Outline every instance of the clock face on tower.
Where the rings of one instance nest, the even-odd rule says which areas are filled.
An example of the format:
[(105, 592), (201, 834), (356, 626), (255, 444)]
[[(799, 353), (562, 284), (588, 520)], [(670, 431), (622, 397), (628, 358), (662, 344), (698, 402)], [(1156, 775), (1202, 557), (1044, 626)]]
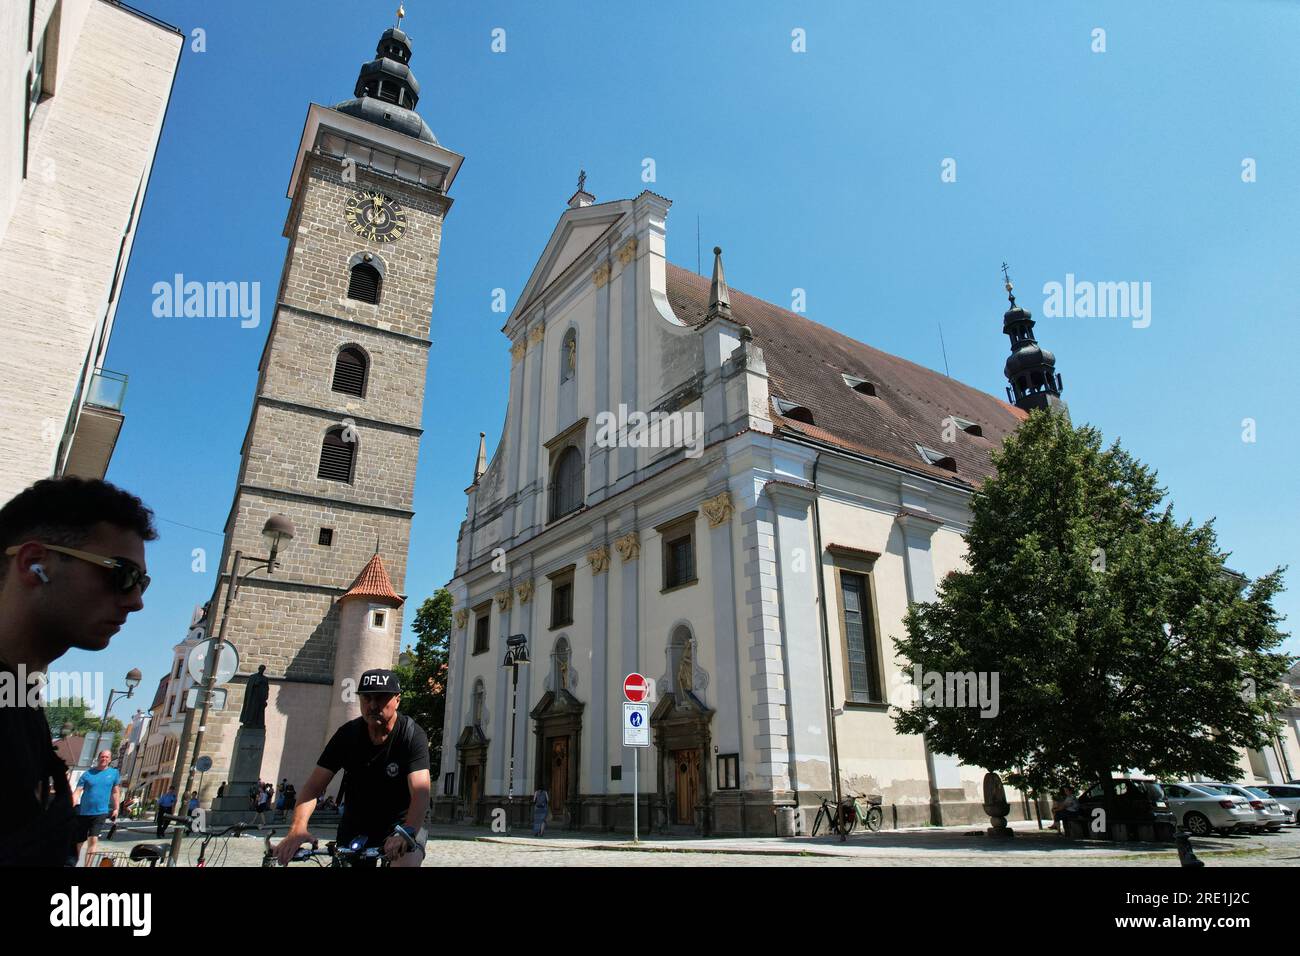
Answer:
[(378, 191), (362, 189), (351, 196), (347, 203), (345, 217), (348, 224), (359, 236), (381, 242), (392, 242), (401, 238), (406, 227), (405, 213), (395, 200)]

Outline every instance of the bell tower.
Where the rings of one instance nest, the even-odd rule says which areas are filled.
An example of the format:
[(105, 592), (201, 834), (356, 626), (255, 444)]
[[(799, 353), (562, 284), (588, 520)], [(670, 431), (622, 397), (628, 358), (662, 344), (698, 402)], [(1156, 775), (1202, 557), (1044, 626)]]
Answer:
[(1040, 347), (1033, 334), (1035, 324), (1029, 311), (1017, 305), (1009, 277), (1007, 264), (1003, 263), (1005, 286), (1011, 307), (1004, 315), (1003, 331), (1010, 339), (1011, 353), (1004, 366), (1004, 374), (1009, 383), (1007, 390), (1008, 401), (1026, 411), (1043, 408), (1064, 409), (1065, 405), (1060, 396), (1063, 386), (1062, 378), (1055, 370), (1055, 357), (1053, 353)]
[[(416, 110), (420, 87), (410, 68), (412, 43), (396, 26), (382, 32), (374, 58), (362, 65), (351, 98), (332, 107), (310, 104), (289, 181), (286, 258), (260, 367), (212, 607), (222, 609), (234, 552), (264, 556), (261, 528), (270, 516), (283, 515), (294, 524), (295, 536), (280, 547), (276, 569), (242, 578), (231, 607), (227, 636), (241, 658), (225, 709), (208, 721), (214, 771), (206, 776), (210, 790), (227, 777), (241, 799), (252, 729), (240, 729), (239, 718), (245, 682), (263, 664), (270, 682), (259, 777), (303, 781), (342, 713), (335, 703), (337, 663), (392, 667), (402, 634), (401, 616), (434, 294), (443, 223), (452, 201), (448, 193), (464, 158), (442, 146)], [(367, 620), (364, 648), (351, 646), (363, 629), (348, 625), (352, 600), (342, 600), (377, 561), (390, 594)], [(238, 743), (240, 769), (232, 775), (232, 759)]]

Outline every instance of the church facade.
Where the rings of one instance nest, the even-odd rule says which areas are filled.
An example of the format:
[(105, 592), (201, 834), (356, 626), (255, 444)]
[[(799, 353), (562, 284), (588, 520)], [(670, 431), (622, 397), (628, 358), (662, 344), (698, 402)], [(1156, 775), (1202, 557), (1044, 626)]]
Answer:
[[(204, 750), (215, 758), (207, 789), (227, 779), (237, 802), (222, 809), (238, 813), (244, 785), (258, 780), (305, 780), (333, 729), (355, 715), (354, 682), (367, 667), (392, 667), (398, 650), (433, 297), (443, 221), (452, 201), (448, 194), (463, 158), (442, 146), (415, 109), (420, 89), (410, 69), (411, 42), (403, 30), (384, 31), (373, 59), (362, 66), (353, 98), (331, 107), (311, 104), (289, 178), (286, 259), (263, 354), (207, 629), (214, 637), (223, 625), (228, 587), (238, 582), (225, 627), (241, 658), (224, 707), (209, 718)], [(257, 567), (268, 555), (262, 529), (271, 518), (289, 519), (294, 537), (280, 544), (274, 568)], [(251, 680), (256, 699), (244, 700)]]
[[(796, 832), (805, 832), (835, 779), (845, 791), (881, 794), (888, 826), (981, 820), (981, 771), (929, 751), (921, 738), (895, 733), (888, 711), (910, 689), (892, 649), (909, 602), (933, 600), (937, 581), (962, 564), (972, 489), (992, 471), (988, 453), (1035, 407), (1061, 404), (1053, 357), (1034, 342), (1030, 314), (1012, 304), (1003, 326), (1011, 340), (1008, 403), (727, 287), (718, 249), (711, 282), (666, 261), (669, 200), (647, 191), (632, 199), (597, 204), (580, 181), (503, 329), (510, 343), (509, 399), (504, 428), (490, 463), (482, 439), (457, 548), (442, 779), (435, 784), (434, 820), (484, 822), (514, 794), (513, 818), (522, 824), (533, 789), (547, 788), (557, 828), (631, 829), (634, 792), (643, 826), (704, 834), (770, 834), (791, 808)], [(653, 680), (650, 747), (640, 754), (635, 792), (631, 750), (621, 746), (623, 677), (635, 671)], [(509, 638), (525, 640), (531, 662), (515, 674), (504, 663)], [(1033, 816), (1033, 806), (1012, 791), (1012, 817)]]

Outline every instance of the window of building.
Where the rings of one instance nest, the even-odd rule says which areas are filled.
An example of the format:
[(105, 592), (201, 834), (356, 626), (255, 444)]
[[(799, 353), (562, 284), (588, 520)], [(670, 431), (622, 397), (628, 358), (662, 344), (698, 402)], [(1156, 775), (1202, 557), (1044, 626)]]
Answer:
[(27, 115), (29, 120), (33, 116), (44, 93), (46, 46), (47, 29), (46, 33), (35, 47), (32, 67), (28, 75), (29, 79)]
[(378, 269), (366, 262), (359, 262), (351, 268), (347, 298), (374, 304), (379, 303), (382, 283), (382, 277)]
[(551, 610), (550, 629), (572, 625), (573, 619), (574, 566), (570, 566), (550, 575), (551, 585)]
[(717, 772), (718, 790), (739, 789), (739, 777), (738, 772), (739, 754), (724, 754), (717, 757)]
[(382, 610), (376, 610), (372, 612), (371, 628), (383, 630), (386, 622), (386, 612)]
[(772, 400), (779, 414), (786, 419), (810, 425), (815, 425), (815, 421), (811, 410), (807, 407), (785, 399), (773, 396)]
[(349, 346), (340, 350), (336, 360), (331, 387), (333, 391), (360, 397), (364, 397), (368, 367), (368, 361), (364, 352), (359, 347)]
[(490, 602), (486, 602), (474, 609), (475, 622), (473, 654), (485, 653), (489, 650), (490, 632)]
[(859, 393), (864, 395), (873, 397), (877, 395), (876, 387), (872, 382), (848, 374), (842, 373), (842, 378), (847, 385)]
[(878, 648), (868, 574), (840, 569), (839, 576), (841, 631), (844, 645), (846, 697), (848, 701), (858, 703), (882, 703)]
[(332, 546), (333, 536), (333, 529), (321, 527), (319, 531), (318, 543), (323, 546), (329, 547)]
[(182, 669), (184, 662), (182, 658), (176, 658), (173, 675), (173, 679), (178, 679), (181, 675)]
[(951, 456), (947, 455), (925, 446), (915, 445), (919, 455), (929, 464), (954, 472), (958, 471), (955, 459)]
[(563, 338), (560, 353), (560, 382), (563, 383), (572, 380), (576, 375), (577, 335), (575, 329), (569, 329)]
[(622, 777), (622, 765), (611, 765), (610, 772), (610, 777), (611, 781), (621, 781)]
[(559, 455), (554, 468), (550, 499), (550, 521), (554, 521), (579, 509), (583, 503), (583, 456), (577, 447), (569, 445)]
[(454, 772), (444, 773), (443, 796), (453, 796), (455, 792), (454, 789), (454, 784), (455, 776)]
[(663, 591), (697, 583), (694, 543), (694, 529), (697, 512), (691, 513), (655, 528), (662, 535)]
[[(336, 427), (330, 429), (323, 439), (317, 478), (348, 483), (352, 482), (356, 445), (354, 435), (348, 434), (349, 429)], [(345, 441), (345, 436), (354, 439)]]

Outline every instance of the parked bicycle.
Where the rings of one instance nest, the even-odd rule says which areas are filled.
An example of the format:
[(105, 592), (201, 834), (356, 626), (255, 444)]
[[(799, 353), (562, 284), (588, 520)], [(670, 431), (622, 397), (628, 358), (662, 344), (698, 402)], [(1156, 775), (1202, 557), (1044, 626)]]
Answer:
[[(195, 842), (200, 843), (197, 859), (193, 865), (199, 868), (224, 865), (228, 851), (227, 842), (231, 837), (237, 837), (246, 832), (266, 831), (268, 841), (274, 831), (269, 828), (240, 822), (220, 830), (203, 832), (201, 840), (191, 841), (191, 850)], [(138, 863), (146, 863), (151, 867), (169, 864), (171, 849), (170, 843), (154, 844), (139, 844), (130, 849), (129, 860)], [(193, 818), (170, 815), (164, 815), (164, 820), (184, 827), (187, 834), (193, 834)], [(214, 841), (220, 841), (210, 857), (208, 848)]]
[(844, 842), (859, 822), (872, 831), (879, 831), (883, 824), (882, 796), (875, 794), (867, 795), (854, 793), (841, 799), (838, 806), (832, 803), (828, 796), (823, 796), (820, 807), (814, 821), (811, 835), (816, 837), (824, 821), (827, 825), (830, 833), (838, 833)]

